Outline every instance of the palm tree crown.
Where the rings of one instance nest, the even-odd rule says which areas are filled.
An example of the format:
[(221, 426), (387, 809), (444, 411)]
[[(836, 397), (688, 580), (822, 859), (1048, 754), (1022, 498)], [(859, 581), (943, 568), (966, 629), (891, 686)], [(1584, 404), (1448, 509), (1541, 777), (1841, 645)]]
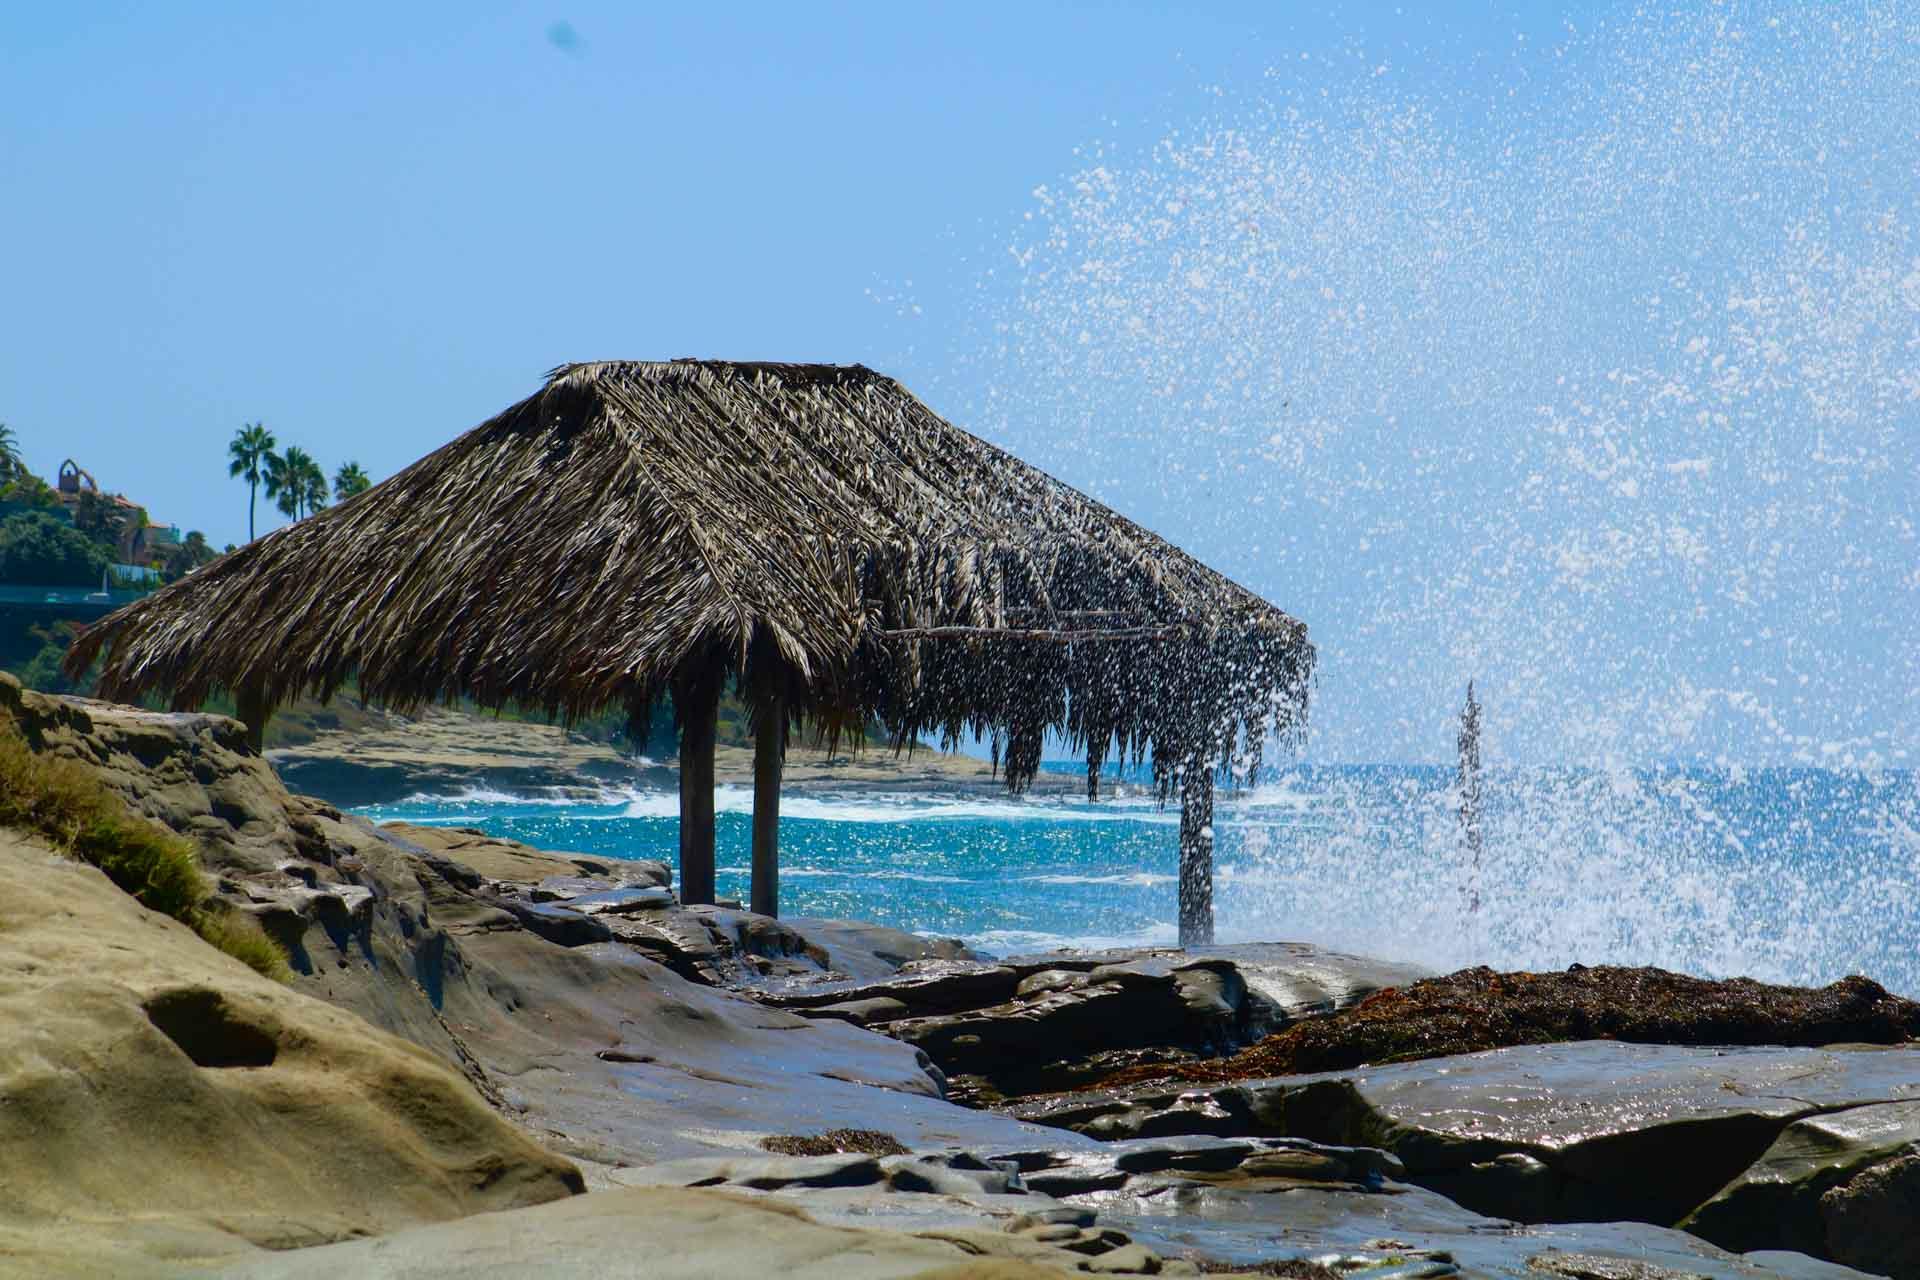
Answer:
[(23, 475), (27, 470), (19, 448), (17, 437), (13, 429), (4, 422), (0, 422), (0, 483)]
[(334, 496), (336, 501), (344, 501), (355, 496), (371, 487), (371, 480), (357, 462), (349, 461), (341, 465), (334, 477)]
[(324, 471), (316, 461), (309, 458), (300, 466), (299, 485), (302, 500), (307, 514), (312, 514), (324, 508), (328, 502), (328, 484)]
[(270, 472), (274, 456), (275, 438), (262, 424), (257, 422), (239, 428), (229, 445), (229, 476), (245, 479), (249, 486), (249, 541), (254, 537), (255, 494), (265, 472)]
[(276, 499), (279, 510), (291, 519), (299, 519), (324, 507), (328, 500), (327, 482), (323, 469), (305, 450), (297, 446), (291, 446), (282, 454), (269, 455), (265, 473), (265, 486), (268, 497)]
[(306, 468), (311, 461), (310, 456), (299, 446), (290, 446), (285, 452), (274, 456), (269, 460), (266, 482), (267, 495), (277, 500), (277, 506), (288, 519), (298, 519), (302, 514)]
[(274, 501), (283, 513), (291, 518), (295, 511), (289, 492), (291, 485), (290, 473), (283, 455), (278, 452), (269, 452), (264, 457), (261, 475), (265, 496)]

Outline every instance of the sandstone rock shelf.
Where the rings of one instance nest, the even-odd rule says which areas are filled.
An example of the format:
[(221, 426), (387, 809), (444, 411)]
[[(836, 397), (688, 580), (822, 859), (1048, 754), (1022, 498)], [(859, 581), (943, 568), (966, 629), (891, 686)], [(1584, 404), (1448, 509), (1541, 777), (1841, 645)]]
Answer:
[(107, 1258), (164, 1227), (176, 1251), (211, 1254), (306, 1245), (564, 1198), (584, 1188), (579, 1171), (496, 1114), (445, 1059), (327, 1003), (268, 981), (208, 946), (184, 926), (141, 908), (93, 869), (56, 858), (43, 846), (0, 834), (0, 1136), (0, 1272), (10, 1251), (51, 1250), (90, 1232)]

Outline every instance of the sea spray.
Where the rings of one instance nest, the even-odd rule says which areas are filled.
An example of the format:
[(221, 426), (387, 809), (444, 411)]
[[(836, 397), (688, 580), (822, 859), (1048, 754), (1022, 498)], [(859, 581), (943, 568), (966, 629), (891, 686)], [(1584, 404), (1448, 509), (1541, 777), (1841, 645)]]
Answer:
[(1881, 9), (1837, 18), (1824, 7), (1772, 14), (1718, 7), (1575, 38), (1565, 76), (1463, 122), (1460, 105), (1402, 93), (1371, 66), (1290, 74), (1215, 99), (1145, 152), (1111, 153), (1043, 188), (1007, 249), (1020, 268), (984, 291), (981, 422), (1022, 453), (1154, 523), (1308, 620), (1323, 654), (1312, 751), (1323, 758), (1433, 758), (1451, 672), (1486, 661), (1481, 694), (1500, 705), (1488, 747), (1509, 759), (1719, 757), (1780, 763), (1898, 763), (1920, 738), (1916, 431), (1920, 419), (1920, 138), (1896, 104), (1920, 94), (1920, 29), (1911, 15)]
[(962, 396), (992, 437), (1146, 522), (1308, 622), (1320, 653), (1309, 760), (1440, 760), (1448, 756), (1450, 693), (1475, 674), (1485, 710), (1486, 804), (1477, 884), (1444, 782), (1409, 771), (1311, 773), (1311, 821), (1243, 809), (1240, 853), (1223, 843), (1222, 933), (1274, 932), (1448, 965), (1624, 961), (1812, 982), (1858, 969), (1914, 990), (1915, 765), (1920, 748), (1920, 129), (1920, 17), (1908, 6), (1717, 5), (1645, 11), (1565, 34), (1539, 74), (1431, 87), (1379, 52), (1278, 61), (1259, 83), (1211, 86), (1149, 146), (1099, 142), (1041, 185), (982, 288)]

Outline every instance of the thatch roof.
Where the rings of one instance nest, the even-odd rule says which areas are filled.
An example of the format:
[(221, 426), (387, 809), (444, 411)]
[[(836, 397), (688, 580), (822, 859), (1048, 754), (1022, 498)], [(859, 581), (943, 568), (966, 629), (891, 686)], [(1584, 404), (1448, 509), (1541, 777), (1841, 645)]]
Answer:
[(275, 704), (304, 694), (326, 698), (353, 677), (366, 697), (402, 708), (460, 697), (545, 708), (566, 717), (653, 706), (680, 679), (718, 664), (745, 681), (780, 680), (801, 717), (828, 726), (876, 715), (902, 741), (974, 730), (1002, 744), (1010, 783), (1030, 780), (1048, 729), (1090, 752), (1095, 769), (1113, 746), (1137, 760), (1150, 749), (1164, 788), (1186, 760), (1250, 769), (1265, 738), (1301, 728), (1314, 655), (1303, 625), (1115, 512), (938, 417), (895, 381), (862, 367), (681, 361), (578, 364), (555, 370), (542, 390), (356, 498), (265, 536), (87, 628), (67, 659), (74, 673), (102, 658), (100, 693), (125, 700), (157, 691), (186, 708), (219, 689), (253, 689)]

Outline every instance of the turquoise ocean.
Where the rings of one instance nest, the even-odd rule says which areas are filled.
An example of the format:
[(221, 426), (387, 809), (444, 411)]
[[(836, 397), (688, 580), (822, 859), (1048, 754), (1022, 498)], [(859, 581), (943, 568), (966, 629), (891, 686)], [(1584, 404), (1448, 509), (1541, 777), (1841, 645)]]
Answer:
[[(1460, 835), (1453, 771), (1435, 766), (1302, 766), (1270, 772), (1256, 787), (1222, 792), (1216, 815), (1216, 895), (1220, 940), (1296, 940), (1448, 970), (1470, 964), (1542, 969), (1576, 962), (1650, 964), (1704, 974), (1812, 984), (1862, 972), (1903, 993), (1920, 995), (1920, 776), (1909, 770), (1667, 768), (1496, 771), (1487, 775), (1481, 865), (1474, 867)], [(862, 919), (966, 942), (989, 953), (1174, 942), (1178, 808), (1161, 808), (1141, 779), (1115, 778), (1095, 804), (1067, 777), (1081, 767), (1056, 763), (1036, 795), (812, 790), (783, 800), (782, 914)], [(677, 796), (671, 791), (611, 790), (591, 800), (477, 791), (362, 809), (371, 819), (472, 826), (543, 848), (676, 861)], [(750, 792), (723, 785), (718, 798), (718, 886), (721, 897), (747, 897)]]

